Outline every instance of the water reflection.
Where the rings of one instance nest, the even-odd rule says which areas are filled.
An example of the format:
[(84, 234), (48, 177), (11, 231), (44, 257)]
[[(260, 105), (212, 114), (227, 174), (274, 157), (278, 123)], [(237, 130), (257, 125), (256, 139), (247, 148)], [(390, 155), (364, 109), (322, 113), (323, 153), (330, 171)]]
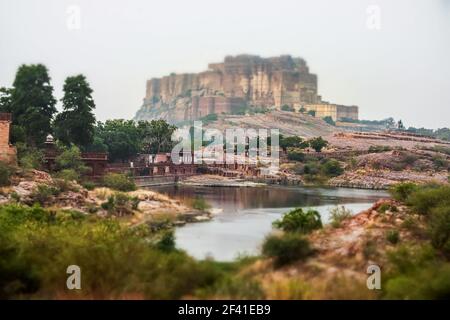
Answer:
[(251, 188), (172, 186), (157, 187), (157, 191), (182, 200), (187, 200), (199, 196), (203, 197), (218, 212), (210, 222), (191, 224), (176, 229), (177, 246), (196, 258), (202, 259), (208, 256), (220, 261), (230, 261), (234, 259), (240, 254), (259, 254), (260, 246), (264, 238), (272, 229), (272, 222), (294, 207), (310, 207), (318, 210), (324, 223), (328, 222), (330, 209), (339, 203), (356, 213), (370, 207), (372, 203), (381, 198), (387, 196), (387, 192), (339, 188), (317, 188), (263, 187)]
[(382, 197), (386, 197), (387, 193), (383, 191), (364, 190), (343, 188), (325, 188), (303, 187), (274, 187), (270, 186), (260, 187), (244, 187), (240, 188), (226, 187), (203, 187), (181, 186), (162, 186), (155, 189), (160, 192), (181, 200), (186, 200), (194, 198), (198, 196), (202, 197), (210, 203), (213, 207), (224, 209), (224, 213), (236, 213), (243, 209), (258, 208), (279, 208), (294, 207), (317, 206), (327, 204), (357, 203), (366, 202), (373, 202)]

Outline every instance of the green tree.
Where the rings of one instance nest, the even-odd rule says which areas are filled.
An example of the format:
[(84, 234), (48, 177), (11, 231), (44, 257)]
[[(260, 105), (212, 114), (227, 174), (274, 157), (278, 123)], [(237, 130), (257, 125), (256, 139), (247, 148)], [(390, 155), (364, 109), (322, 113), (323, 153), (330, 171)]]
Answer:
[(281, 109), (282, 111), (286, 111), (293, 112), (296, 110), (294, 108), (286, 104), (282, 106)]
[(317, 137), (310, 140), (309, 139), (309, 144), (311, 148), (313, 148), (316, 152), (320, 152), (322, 149), (328, 145), (328, 142), (321, 137)]
[(61, 147), (61, 153), (57, 156), (55, 160), (56, 170), (60, 171), (67, 170), (73, 170), (76, 174), (80, 175), (88, 173), (90, 170), (90, 168), (85, 166), (82, 160), (80, 149), (76, 145), (72, 145), (69, 147)]
[(309, 209), (305, 211), (301, 208), (296, 208), (285, 214), (284, 214), (282, 218), (272, 223), (277, 228), (281, 229), (286, 232), (290, 232), (309, 233), (314, 230), (322, 228), (322, 223), (320, 215), (316, 210)]
[(12, 109), (12, 91), (14, 91), (10, 88), (1, 87), (0, 90), (0, 112), (5, 113), (10, 113)]
[(285, 153), (287, 150), (287, 148), (305, 148), (307, 147), (307, 143), (305, 143), (301, 137), (297, 136), (287, 136), (289, 137), (280, 136), (279, 143), (280, 146), (283, 150)]
[(109, 153), (109, 159), (112, 161), (123, 160), (121, 161), (127, 160), (134, 156), (141, 151), (141, 142), (142, 136), (134, 121), (130, 120), (117, 119), (113, 120), (108, 120), (104, 123), (98, 122), (96, 130), (97, 132), (99, 145), (106, 145)]
[(173, 133), (176, 129), (176, 127), (168, 123), (164, 120), (160, 120), (144, 121), (140, 121), (137, 126), (143, 142), (143, 151), (146, 153), (151, 153), (170, 152), (173, 147), (173, 143), (171, 138)]
[(94, 137), (95, 116), (92, 111), (96, 107), (92, 95), (93, 90), (90, 87), (85, 75), (79, 75), (66, 78), (65, 83), (63, 88), (64, 96), (61, 100), (63, 104), (63, 111), (55, 117), (55, 134), (60, 141), (67, 145), (73, 143), (81, 147), (85, 147), (92, 144)]
[(40, 63), (35, 65), (21, 65), (18, 70), (13, 84), (13, 88), (11, 92), (11, 111), (13, 115), (13, 124), (22, 127), (26, 136), (27, 143), (34, 145), (38, 145), (44, 142), (46, 136), (51, 130), (51, 121), (54, 115), (57, 111), (55, 107), (56, 101), (53, 95), (53, 88), (50, 83), (50, 79), (47, 68)]
[(334, 120), (333, 120), (331, 116), (327, 116), (323, 118), (324, 121), (329, 124), (333, 126), (337, 125), (336, 124)]

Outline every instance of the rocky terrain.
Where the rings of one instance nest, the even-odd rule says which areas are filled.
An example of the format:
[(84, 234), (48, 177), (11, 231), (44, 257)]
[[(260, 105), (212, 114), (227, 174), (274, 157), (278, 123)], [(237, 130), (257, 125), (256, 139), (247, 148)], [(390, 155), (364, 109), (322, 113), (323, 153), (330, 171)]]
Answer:
[(279, 129), (280, 133), (284, 135), (296, 135), (305, 138), (309, 138), (319, 136), (331, 136), (336, 132), (341, 132), (341, 129), (331, 126), (322, 120), (306, 114), (275, 110), (264, 114), (260, 113), (252, 115), (219, 115), (218, 121), (207, 125), (206, 127), (216, 128), (224, 132), (225, 128), (243, 128), (266, 129)]
[[(397, 230), (399, 241), (411, 244), (423, 241), (417, 235), (423, 227), (423, 223), (418, 215), (412, 215), (406, 207), (392, 200), (387, 199), (378, 201), (371, 208), (343, 221), (339, 227), (326, 226), (322, 229), (318, 230), (307, 236), (314, 250), (314, 255), (305, 261), (300, 262), (278, 269), (273, 269), (271, 261), (267, 259), (258, 261), (245, 270), (246, 274), (261, 284), (268, 299), (375, 299), (380, 292), (376, 290), (368, 290), (366, 286), (367, 272), (367, 266), (374, 264), (380, 266), (382, 270), (387, 269), (388, 265), (386, 253), (395, 248), (397, 244), (389, 240), (388, 233), (393, 230)], [(383, 209), (387, 207), (392, 209)]]
[(20, 203), (28, 205), (33, 205), (37, 203), (44, 207), (66, 210), (73, 210), (87, 215), (92, 214), (102, 217), (119, 217), (129, 225), (138, 225), (144, 223), (150, 223), (161, 218), (170, 220), (179, 224), (187, 222), (203, 221), (210, 218), (209, 213), (193, 209), (189, 204), (172, 199), (165, 195), (153, 191), (142, 189), (129, 192), (120, 192), (101, 187), (89, 191), (75, 182), (64, 181), (60, 179), (54, 179), (46, 172), (35, 170), (14, 176), (11, 186), (0, 188), (0, 204), (13, 203)]

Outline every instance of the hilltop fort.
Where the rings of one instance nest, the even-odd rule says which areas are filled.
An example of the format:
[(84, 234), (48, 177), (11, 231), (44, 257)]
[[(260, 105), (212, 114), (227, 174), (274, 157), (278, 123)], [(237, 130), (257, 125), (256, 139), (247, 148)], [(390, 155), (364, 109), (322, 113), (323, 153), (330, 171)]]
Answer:
[(317, 75), (310, 73), (309, 69), (305, 60), (301, 58), (295, 58), (288, 55), (268, 58), (252, 55), (226, 56), (224, 62), (209, 64), (208, 70), (198, 73), (172, 74), (159, 78), (154, 78), (147, 81), (146, 92), (142, 106), (136, 114), (135, 120), (148, 120), (160, 118), (167, 120), (173, 123), (199, 119), (211, 114), (234, 113), (245, 108), (262, 108), (288, 109), (298, 111), (314, 111), (315, 116), (321, 118), (329, 116), (335, 121), (346, 118), (353, 119), (358, 119), (358, 106), (344, 106), (323, 101), (317, 90)]

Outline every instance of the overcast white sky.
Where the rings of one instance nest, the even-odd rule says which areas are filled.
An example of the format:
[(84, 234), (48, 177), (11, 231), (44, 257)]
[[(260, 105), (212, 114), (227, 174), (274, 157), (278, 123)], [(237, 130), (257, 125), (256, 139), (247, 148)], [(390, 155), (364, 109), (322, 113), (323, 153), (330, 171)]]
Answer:
[[(225, 55), (245, 53), (269, 56), (288, 54), (305, 58), (312, 72), (318, 74), (319, 92), (325, 100), (343, 104), (355, 104), (360, 106), (360, 117), (366, 119), (379, 119), (391, 116), (402, 119), (407, 126), (450, 127), (450, 0), (311, 0), (307, 1), (291, 0), (162, 0), (158, 1), (140, 0), (70, 0), (0, 0), (0, 86), (11, 86), (17, 67), (24, 63), (44, 63), (49, 68), (56, 97), (61, 99), (63, 82), (66, 76), (82, 73), (86, 75), (92, 86), (97, 107), (96, 114), (101, 121), (110, 118), (131, 118), (142, 103), (146, 79), (176, 72), (197, 72), (205, 70), (209, 62), (221, 62)], [(376, 4), (380, 9), (380, 30), (367, 28), (367, 7)], [(80, 29), (73, 25), (72, 12), (66, 12), (72, 4), (80, 9)]]

